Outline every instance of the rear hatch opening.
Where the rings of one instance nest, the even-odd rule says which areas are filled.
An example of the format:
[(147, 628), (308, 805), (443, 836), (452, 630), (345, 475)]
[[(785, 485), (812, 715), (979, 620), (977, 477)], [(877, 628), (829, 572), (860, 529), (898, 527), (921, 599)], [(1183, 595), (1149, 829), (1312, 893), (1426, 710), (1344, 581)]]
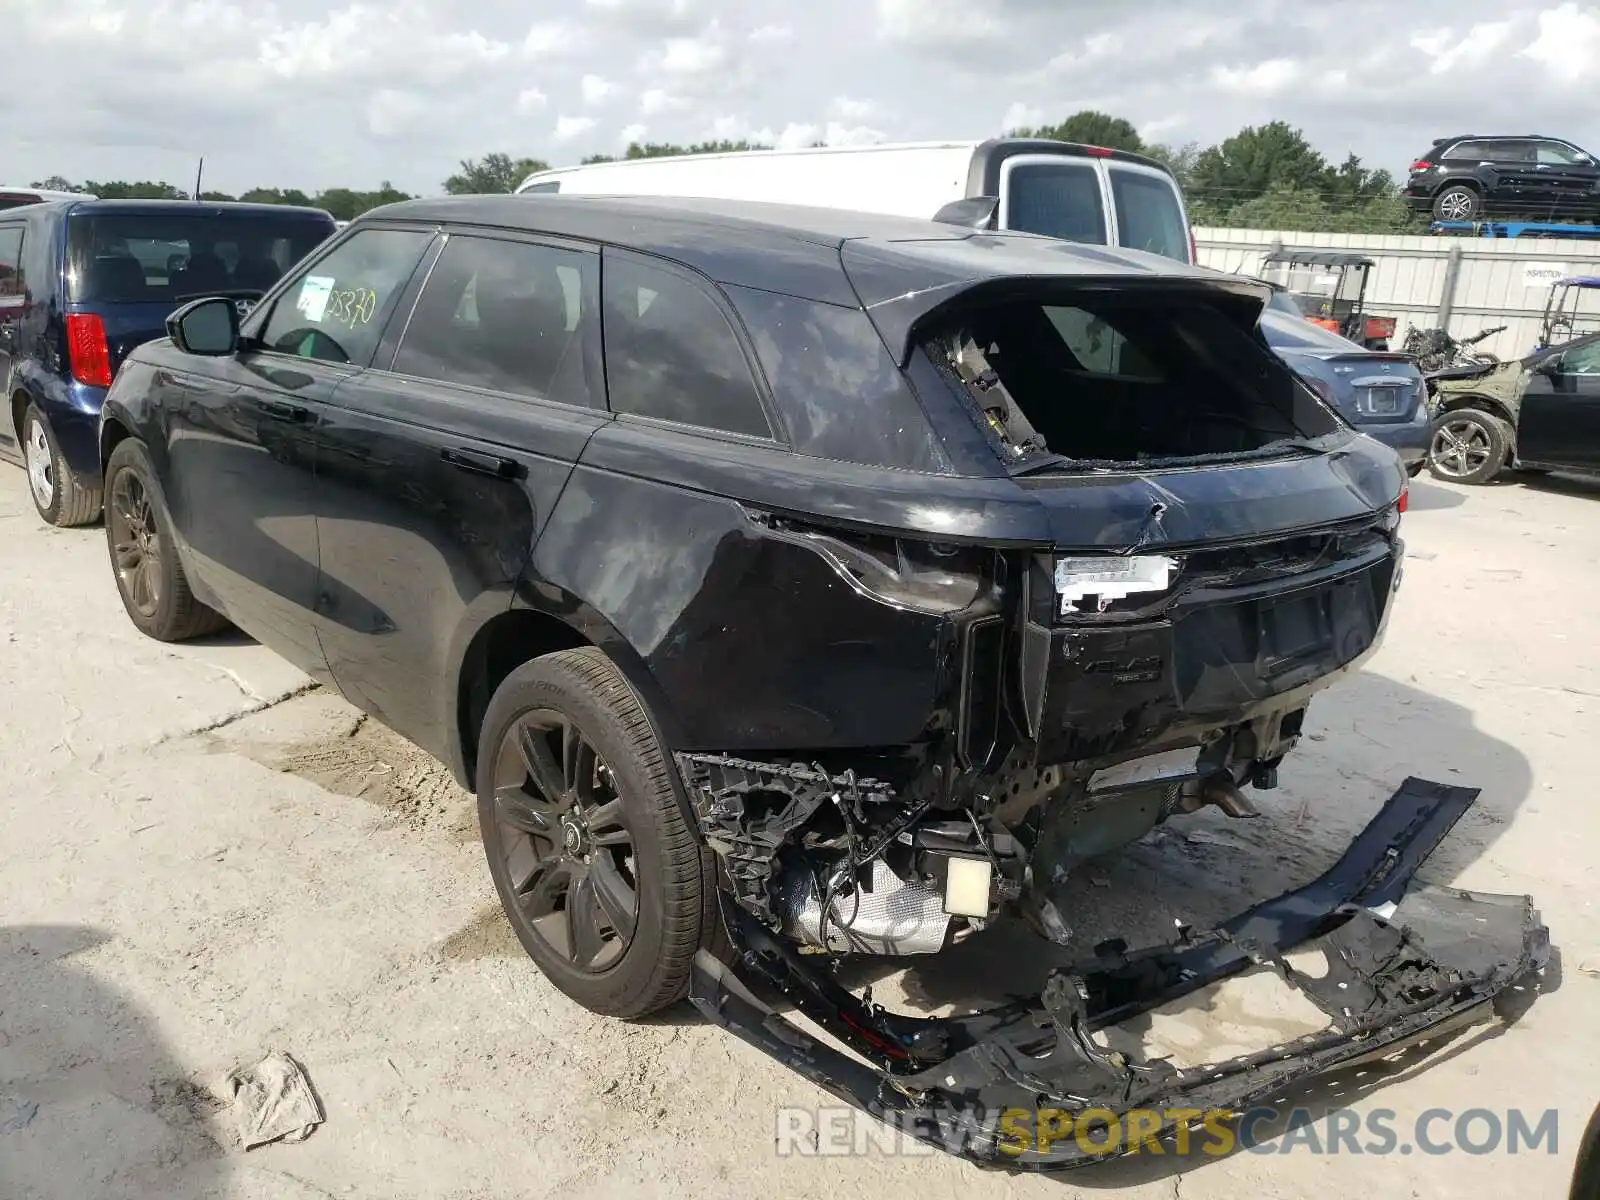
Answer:
[(945, 310), (926, 330), (922, 348), (971, 403), (1005, 461), (1021, 469), (1149, 469), (1307, 452), (1307, 444), (1349, 428), (1337, 415), (1266, 348), (1255, 331), (1260, 304), (1252, 298), (1207, 290), (1050, 290), (975, 301)]

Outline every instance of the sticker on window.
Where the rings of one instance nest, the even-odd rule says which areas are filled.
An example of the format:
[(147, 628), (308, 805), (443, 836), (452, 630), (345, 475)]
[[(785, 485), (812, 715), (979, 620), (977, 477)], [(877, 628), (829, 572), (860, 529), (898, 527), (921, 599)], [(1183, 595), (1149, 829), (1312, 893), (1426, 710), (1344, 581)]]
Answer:
[(335, 282), (334, 277), (314, 276), (307, 276), (302, 284), (295, 308), (313, 323), (319, 323), (323, 320)]

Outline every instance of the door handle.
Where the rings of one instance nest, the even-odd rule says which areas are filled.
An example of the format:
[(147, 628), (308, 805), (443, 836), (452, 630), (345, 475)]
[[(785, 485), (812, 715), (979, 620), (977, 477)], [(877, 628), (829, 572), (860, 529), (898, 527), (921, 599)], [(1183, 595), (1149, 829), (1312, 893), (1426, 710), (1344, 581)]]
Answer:
[(263, 411), (274, 418), (295, 423), (306, 423), (310, 417), (310, 410), (300, 406), (278, 401), (260, 401)]
[(441, 450), (441, 459), (459, 469), (505, 479), (515, 478), (519, 471), (519, 466), (514, 460), (470, 449), (457, 447)]

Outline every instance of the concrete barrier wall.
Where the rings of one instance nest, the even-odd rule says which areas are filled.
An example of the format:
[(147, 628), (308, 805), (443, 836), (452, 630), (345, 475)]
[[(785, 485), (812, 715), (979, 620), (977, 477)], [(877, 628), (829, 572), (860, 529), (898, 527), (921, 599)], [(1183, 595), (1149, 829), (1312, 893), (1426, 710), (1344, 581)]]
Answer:
[[(1600, 241), (1313, 233), (1199, 227), (1195, 230), (1200, 265), (1226, 271), (1257, 275), (1265, 255), (1277, 248), (1320, 248), (1357, 250), (1376, 262), (1368, 284), (1367, 307), (1372, 314), (1395, 316), (1399, 323), (1394, 348), (1399, 348), (1410, 325), (1432, 328), (1443, 324), (1455, 337), (1469, 336), (1486, 327), (1503, 324), (1509, 328), (1480, 345), (1503, 359), (1523, 356), (1534, 348), (1552, 280), (1563, 275), (1600, 275)], [(1581, 295), (1579, 332), (1600, 331), (1600, 290)]]

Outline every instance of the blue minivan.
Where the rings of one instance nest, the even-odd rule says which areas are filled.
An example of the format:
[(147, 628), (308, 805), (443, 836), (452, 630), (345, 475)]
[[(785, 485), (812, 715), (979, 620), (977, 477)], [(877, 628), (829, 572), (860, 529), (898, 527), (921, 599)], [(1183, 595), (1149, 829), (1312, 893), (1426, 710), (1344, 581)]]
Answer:
[(284, 272), (336, 231), (332, 215), (318, 209), (251, 204), (171, 201), (113, 201), (88, 199), (40, 203), (0, 211), (0, 378), (8, 404), (0, 422), (0, 456), (26, 467), (33, 502), (46, 523), (62, 526), (91, 524), (102, 510), (97, 420), (104, 395), (124, 357), (139, 344), (166, 336), (165, 317), (191, 299), (224, 295), (248, 310)]

